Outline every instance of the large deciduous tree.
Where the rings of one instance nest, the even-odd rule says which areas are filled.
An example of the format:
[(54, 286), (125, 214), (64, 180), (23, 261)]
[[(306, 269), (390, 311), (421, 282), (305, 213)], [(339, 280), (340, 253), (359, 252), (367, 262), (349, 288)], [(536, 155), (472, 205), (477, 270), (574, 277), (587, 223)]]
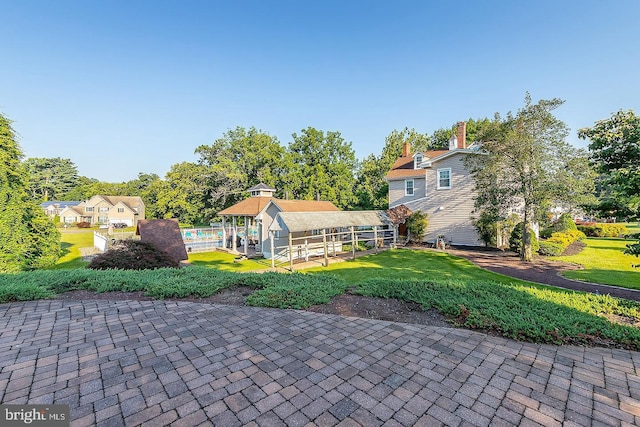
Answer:
[(228, 131), (211, 145), (201, 145), (195, 151), (200, 157), (198, 163), (206, 168), (206, 183), (210, 190), (207, 203), (213, 211), (219, 211), (247, 197), (247, 189), (261, 182), (274, 186), (278, 186), (282, 177), (285, 151), (277, 138), (253, 127), (246, 129), (240, 126)]
[(174, 164), (166, 175), (165, 180), (160, 182), (154, 190), (157, 196), (153, 216), (160, 218), (177, 218), (180, 222), (195, 225), (207, 224), (215, 214), (207, 203), (208, 195), (211, 190), (207, 183), (209, 173), (206, 166), (189, 162)]
[(339, 132), (325, 132), (309, 127), (302, 130), (300, 134), (293, 134), (293, 141), (289, 144), (287, 152), (287, 166), (286, 180), (283, 184), (287, 195), (292, 198), (311, 200), (318, 198), (332, 202), (341, 209), (349, 209), (355, 205), (356, 199), (353, 190), (355, 183), (354, 175), (357, 163), (351, 143), (344, 140)]
[(590, 142), (588, 147), (591, 153), (591, 158), (594, 165), (602, 175), (601, 180), (607, 196), (617, 200), (619, 204), (626, 205), (630, 211), (637, 211), (636, 215), (640, 217), (640, 116), (635, 115), (632, 110), (626, 111), (622, 110), (612, 115), (609, 119), (597, 121), (593, 127), (580, 129), (577, 135), (583, 139), (588, 139)]
[(37, 202), (30, 197), (25, 167), (21, 160), (22, 154), (10, 122), (4, 115), (0, 114), (0, 272), (5, 273), (47, 267), (53, 265), (59, 257), (60, 249), (60, 235), (53, 223), (45, 214)]
[[(575, 148), (564, 141), (569, 132), (566, 125), (551, 113), (565, 102), (559, 99), (541, 100), (534, 105), (528, 92), (525, 97), (525, 105), (514, 114), (510, 112), (503, 118), (499, 113), (478, 137), (482, 140), (482, 152), (469, 158), (469, 163), (477, 188), (476, 208), (480, 211), (487, 210), (491, 212), (493, 217), (505, 217), (511, 208), (521, 206), (523, 213), (524, 230), (520, 255), (522, 260), (532, 260), (532, 250), (530, 234), (532, 222), (542, 217), (546, 209), (559, 198), (570, 192), (583, 192), (572, 183), (573, 174), (569, 180), (565, 172), (577, 155)], [(564, 180), (559, 180), (559, 176), (565, 176)], [(567, 185), (575, 187), (567, 189)]]
[(41, 201), (58, 200), (68, 200), (67, 195), (78, 183), (78, 173), (76, 165), (69, 159), (64, 159), (59, 158), (29, 158), (25, 161), (25, 165), (29, 174), (29, 187), (33, 198)]
[[(580, 129), (578, 133), (579, 137), (591, 140), (588, 147), (592, 155), (592, 161), (603, 175), (605, 185), (609, 186), (609, 192), (613, 198), (629, 208), (637, 211), (636, 216), (640, 216), (640, 116), (635, 115), (631, 110), (626, 111), (620, 110), (608, 119), (597, 121), (593, 127)], [(640, 242), (634, 245), (628, 245), (626, 252), (637, 256), (640, 255)]]

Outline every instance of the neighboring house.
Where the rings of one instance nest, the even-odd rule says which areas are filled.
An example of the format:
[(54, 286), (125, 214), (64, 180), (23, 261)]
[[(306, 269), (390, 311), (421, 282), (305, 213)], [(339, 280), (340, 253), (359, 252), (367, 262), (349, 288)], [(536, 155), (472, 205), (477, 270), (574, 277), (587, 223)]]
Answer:
[(59, 213), (61, 222), (68, 224), (82, 222), (87, 222), (91, 224), (108, 224), (123, 223), (129, 226), (136, 226), (139, 220), (145, 219), (145, 206), (142, 200), (139, 196), (113, 196), (97, 195), (86, 201), (82, 202), (75, 206), (70, 206), (65, 208)]
[(459, 122), (455, 136), (450, 139), (448, 150), (443, 150), (411, 153), (409, 144), (405, 143), (402, 154), (385, 177), (389, 184), (389, 207), (394, 208), (403, 204), (412, 211), (421, 211), (427, 214), (428, 225), (424, 241), (434, 243), (441, 235), (449, 243), (457, 245), (481, 246), (482, 242), (473, 223), (473, 215), (476, 191), (474, 181), (464, 162), (468, 155), (477, 153), (477, 145), (466, 145), (466, 123)]
[(41, 206), (45, 212), (50, 218), (54, 218), (55, 216), (60, 214), (65, 208), (69, 207), (73, 207), (78, 205), (82, 202), (78, 201), (48, 201), (41, 203)]

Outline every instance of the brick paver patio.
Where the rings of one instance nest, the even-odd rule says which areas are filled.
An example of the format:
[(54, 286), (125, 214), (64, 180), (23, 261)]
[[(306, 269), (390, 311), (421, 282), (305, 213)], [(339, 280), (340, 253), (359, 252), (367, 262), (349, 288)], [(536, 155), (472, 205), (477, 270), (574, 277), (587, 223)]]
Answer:
[(640, 353), (620, 350), (526, 344), (460, 329), (431, 327), (297, 311), (162, 301), (40, 301), (0, 305), (0, 399), (1, 403), (70, 404), (72, 426), (106, 425), (247, 426), (410, 426), (414, 425), (483, 426), (561, 426), (640, 425)]

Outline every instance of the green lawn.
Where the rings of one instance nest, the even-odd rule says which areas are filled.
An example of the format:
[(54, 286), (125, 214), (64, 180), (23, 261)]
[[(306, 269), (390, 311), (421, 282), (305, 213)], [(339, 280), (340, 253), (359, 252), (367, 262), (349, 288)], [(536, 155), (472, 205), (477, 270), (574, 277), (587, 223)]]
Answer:
[[(87, 229), (77, 230), (61, 230), (61, 243), (62, 255), (56, 264), (52, 269), (59, 269), (82, 268), (87, 266), (88, 262), (82, 260), (80, 248), (89, 247), (93, 247), (93, 229)], [(222, 252), (207, 252), (205, 253), (195, 253), (189, 255), (189, 260), (193, 265), (219, 269), (225, 271), (229, 271), (242, 272), (268, 269), (271, 265), (266, 261), (258, 262), (250, 260), (246, 260), (239, 262), (234, 262), (236, 256)]]
[(640, 269), (632, 267), (640, 262), (640, 258), (624, 254), (624, 250), (628, 244), (634, 241), (615, 238), (588, 238), (583, 242), (587, 245), (582, 252), (576, 255), (553, 257), (549, 259), (579, 264), (583, 266), (583, 270), (568, 271), (563, 274), (567, 278), (608, 285), (612, 285), (640, 290)]
[(640, 233), (640, 222), (636, 223), (627, 223), (625, 224), (627, 228), (631, 234), (638, 233)]
[(80, 248), (89, 247), (93, 247), (93, 230), (89, 229), (84, 230), (61, 230), (61, 246), (62, 254), (56, 265), (51, 269), (81, 268), (89, 264), (82, 259)]
[(404, 249), (397, 249), (383, 252), (377, 255), (367, 256), (344, 262), (331, 264), (327, 267), (315, 267), (303, 271), (311, 273), (319, 272), (336, 274), (349, 283), (355, 284), (371, 277), (381, 278), (432, 281), (454, 280), (459, 281), (493, 281), (501, 283), (530, 283), (496, 273), (481, 269), (466, 259), (453, 256), (443, 252), (429, 251), (416, 251)]
[(192, 265), (218, 269), (225, 271), (245, 272), (249, 271), (262, 270), (270, 268), (270, 263), (266, 260), (261, 260), (257, 261), (251, 260), (244, 260), (239, 262), (235, 262), (236, 256), (225, 252), (214, 251), (216, 252), (189, 253), (188, 260)]

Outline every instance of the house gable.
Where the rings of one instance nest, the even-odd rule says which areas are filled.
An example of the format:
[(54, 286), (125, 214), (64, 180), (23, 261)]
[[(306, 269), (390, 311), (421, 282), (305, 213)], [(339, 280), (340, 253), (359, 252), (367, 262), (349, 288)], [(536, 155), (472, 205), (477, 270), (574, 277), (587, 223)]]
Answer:
[[(475, 183), (464, 161), (469, 154), (479, 154), (474, 146), (467, 146), (465, 139), (465, 126), (459, 123), (457, 135), (450, 141), (451, 150), (437, 150), (424, 152), (422, 162), (418, 164), (419, 169), (413, 169), (415, 156), (410, 154), (410, 149), (403, 150), (403, 156), (396, 161), (385, 178), (389, 183), (389, 208), (404, 205), (412, 211), (421, 211), (427, 214), (428, 224), (425, 240), (433, 242), (442, 234), (448, 242), (461, 245), (479, 245), (481, 241), (473, 224), (473, 217), (475, 205)], [(413, 194), (407, 191), (408, 180), (413, 180)]]

